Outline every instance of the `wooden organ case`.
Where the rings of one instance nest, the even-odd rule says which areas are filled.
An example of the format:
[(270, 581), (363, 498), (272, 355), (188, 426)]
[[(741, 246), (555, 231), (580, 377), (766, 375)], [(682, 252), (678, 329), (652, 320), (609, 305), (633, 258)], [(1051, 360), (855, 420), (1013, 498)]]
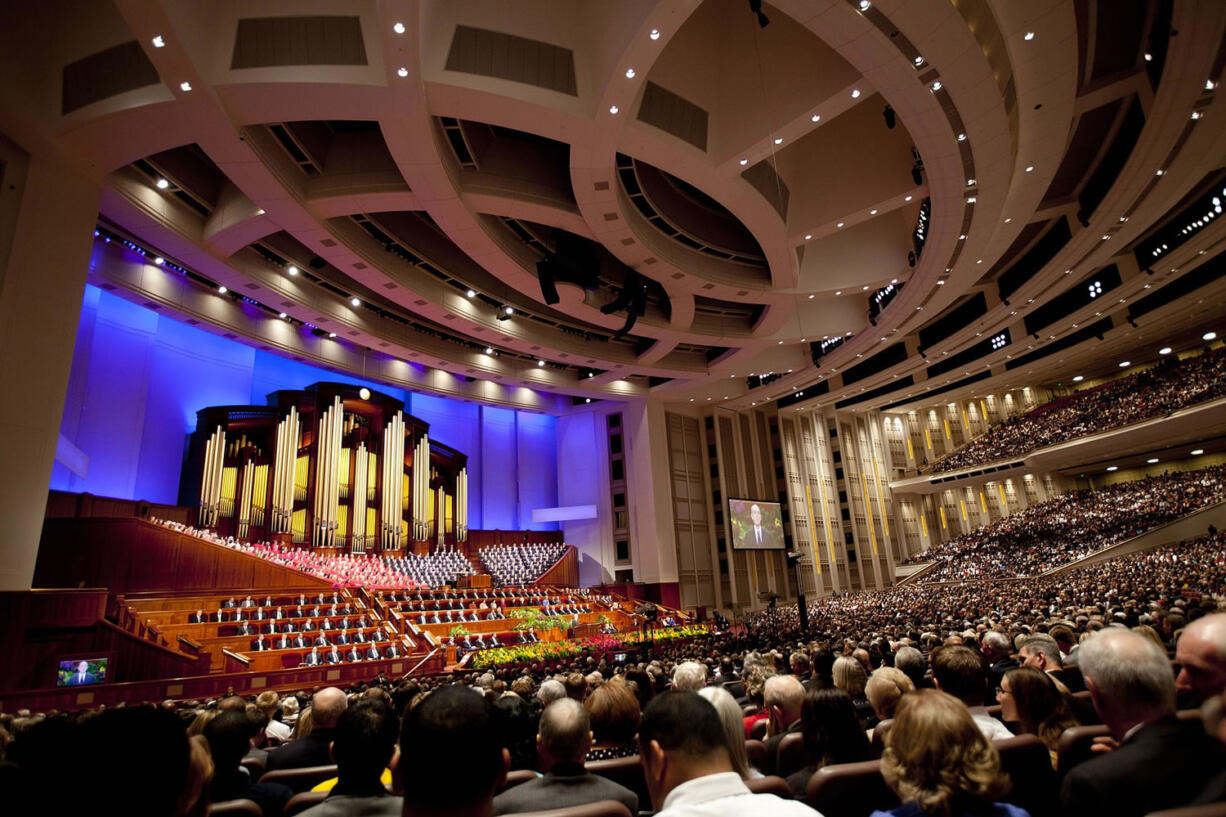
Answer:
[(363, 387), (336, 383), (316, 383), (300, 391), (281, 390), (268, 395), (268, 406), (219, 406), (199, 410), (184, 466), (179, 502), (197, 509), (197, 525), (243, 541), (275, 541), (288, 546), (305, 546), (346, 553), (428, 551), (433, 547), (468, 540), (466, 455), (429, 438), (429, 425), (404, 413), (403, 402)]

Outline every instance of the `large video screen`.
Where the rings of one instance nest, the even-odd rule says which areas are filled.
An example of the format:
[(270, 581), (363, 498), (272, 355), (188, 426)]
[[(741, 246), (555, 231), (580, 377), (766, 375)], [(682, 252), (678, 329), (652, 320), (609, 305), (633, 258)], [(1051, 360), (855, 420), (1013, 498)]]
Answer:
[(732, 546), (737, 549), (774, 550), (786, 549), (779, 503), (766, 501), (729, 498), (729, 526), (732, 539)]
[(86, 657), (58, 661), (57, 682), (57, 687), (88, 685), (103, 683), (106, 679), (108, 668), (108, 657)]

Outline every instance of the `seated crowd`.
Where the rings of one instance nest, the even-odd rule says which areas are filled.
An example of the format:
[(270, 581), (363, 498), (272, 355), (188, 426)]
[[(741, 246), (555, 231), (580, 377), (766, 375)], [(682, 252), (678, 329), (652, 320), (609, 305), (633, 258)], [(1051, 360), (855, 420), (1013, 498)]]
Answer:
[(377, 588), (411, 588), (423, 583), (406, 571), (397, 570), (375, 556), (347, 554), (322, 554), (309, 549), (294, 549), (270, 542), (241, 542), (233, 537), (222, 537), (213, 530), (197, 528), (177, 522), (150, 517), (150, 521), (176, 531), (255, 556), (270, 562), (328, 580), (337, 586)]
[(485, 569), (492, 577), (496, 586), (530, 584), (538, 579), (564, 555), (567, 545), (559, 543), (554, 544), (530, 544), (508, 545), (484, 548), (479, 551), (479, 557)]
[[(58, 806), (76, 812), (120, 802), (130, 814), (201, 815), (205, 803), (245, 798), (275, 817), (296, 792), (319, 788), (310, 816), (370, 814), (503, 815), (607, 800), (664, 815), (810, 815), (810, 804), (829, 817), (868, 814), (865, 802), (822, 799), (824, 773), (879, 756), (879, 774), (897, 815), (1143, 814), (1192, 803), (1226, 801), (1226, 731), (1221, 718), (1226, 675), (1226, 537), (1215, 535), (1042, 579), (994, 581), (942, 590), (908, 587), (821, 599), (809, 609), (812, 638), (801, 634), (796, 610), (782, 607), (752, 615), (747, 624), (687, 643), (662, 644), (639, 664), (598, 657), (388, 683), (383, 677), (345, 692), (331, 687), (280, 698), (277, 693), (68, 713), (0, 715), (1, 776), (12, 813), (32, 813), (56, 789)], [(1033, 735), (1046, 777), (1030, 767), (1012, 783), (1001, 768), (1013, 754), (1011, 735)], [(1077, 724), (1099, 724), (1094, 751), (1069, 752), (1060, 737)]]
[(416, 584), (433, 587), (454, 583), (458, 576), (470, 576), (476, 572), (467, 558), (459, 551), (451, 547), (442, 547), (432, 553), (423, 555), (410, 553), (398, 557), (384, 556), (383, 561), (389, 569), (403, 574), (411, 578)]
[(1068, 492), (938, 545), (905, 561), (909, 563), (937, 560), (937, 567), (923, 576), (921, 581), (936, 581), (1033, 576), (1148, 530), (1226, 498), (1226, 467), (1214, 466), (1203, 470), (1171, 473), (1107, 486), (1094, 491), (1082, 490)]
[(1157, 417), (1203, 402), (1226, 396), (1226, 348), (1220, 347), (1185, 360), (1166, 357), (1154, 368), (1060, 398), (1022, 415), (1008, 419), (934, 464), (932, 471), (936, 473), (958, 470), (1006, 458), (1022, 456), (1033, 450)]

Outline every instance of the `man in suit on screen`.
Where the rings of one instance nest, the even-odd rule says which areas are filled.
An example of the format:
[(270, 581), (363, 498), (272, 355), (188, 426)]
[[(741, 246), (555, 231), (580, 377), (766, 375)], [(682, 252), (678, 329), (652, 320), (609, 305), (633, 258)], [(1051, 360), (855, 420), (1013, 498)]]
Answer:
[(751, 527), (747, 531), (743, 544), (749, 547), (763, 547), (764, 543), (768, 541), (768, 535), (767, 530), (762, 524), (762, 512), (758, 504), (754, 503), (751, 507), (750, 512)]
[(89, 672), (89, 663), (83, 660), (79, 662), (76, 673), (69, 678), (68, 685), (84, 685), (96, 683), (97, 679), (95, 675)]

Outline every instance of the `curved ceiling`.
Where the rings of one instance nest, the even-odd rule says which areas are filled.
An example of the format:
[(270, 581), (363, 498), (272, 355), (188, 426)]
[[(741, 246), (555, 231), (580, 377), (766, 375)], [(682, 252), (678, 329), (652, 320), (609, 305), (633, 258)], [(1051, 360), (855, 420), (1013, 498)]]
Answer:
[(0, 128), (32, 150), (53, 149), (103, 185), (100, 225), (172, 264), (98, 263), (91, 277), (176, 316), (287, 354), (340, 368), (375, 361), (389, 380), (413, 362), (417, 385), (462, 394), (469, 382), (468, 397), (560, 408), (566, 401), (640, 396), (743, 408), (772, 402), (892, 408), (935, 395), (1057, 380), (1174, 338), (1191, 344), (1224, 313), (1216, 198), (1225, 197), (1226, 115), (1218, 91), (1226, 6), (1209, 1), (784, 0), (764, 7), (764, 28), (741, 0), (594, 3), (286, 0), (273, 11), (234, 0), (202, 4), (187, 0), (52, 0), (5, 8), (0, 66), (28, 80), (1, 88)]

